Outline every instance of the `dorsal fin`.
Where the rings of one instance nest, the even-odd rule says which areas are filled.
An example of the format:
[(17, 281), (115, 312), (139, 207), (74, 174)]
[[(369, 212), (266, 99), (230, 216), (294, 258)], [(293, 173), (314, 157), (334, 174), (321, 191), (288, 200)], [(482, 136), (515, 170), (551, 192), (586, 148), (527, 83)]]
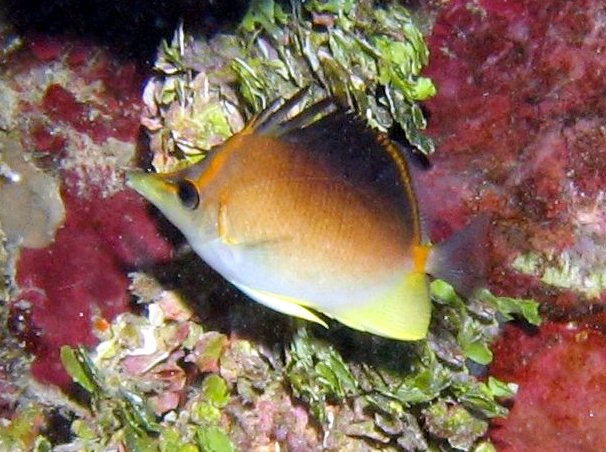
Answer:
[(283, 136), (295, 130), (302, 129), (314, 123), (320, 119), (336, 111), (337, 107), (332, 98), (326, 98), (307, 108), (297, 115), (281, 123), (277, 124), (265, 133), (266, 133), (276, 136)]
[[(282, 99), (278, 99), (272, 102), (267, 108), (252, 119), (243, 132), (248, 133), (254, 133), (278, 136), (285, 134), (295, 129), (305, 127), (322, 117), (330, 113), (336, 109), (336, 103), (330, 98), (326, 98), (318, 102), (307, 108), (304, 108), (312, 87), (308, 86), (300, 90), (290, 98), (285, 101)], [(296, 115), (291, 116), (293, 112), (298, 109), (299, 111)]]
[[(264, 111), (258, 115), (244, 131), (245, 134), (268, 135), (279, 139), (284, 143), (295, 147), (301, 155), (325, 169), (337, 180), (352, 187), (370, 203), (376, 203), (378, 198), (390, 204), (400, 212), (415, 244), (422, 240), (419, 219), (419, 212), (412, 180), (406, 157), (386, 135), (370, 128), (362, 118), (341, 108), (337, 98), (328, 97), (306, 108), (303, 108), (310, 92), (310, 87), (300, 91), (286, 101), (274, 102)], [(300, 110), (298, 114), (291, 116), (295, 109)]]

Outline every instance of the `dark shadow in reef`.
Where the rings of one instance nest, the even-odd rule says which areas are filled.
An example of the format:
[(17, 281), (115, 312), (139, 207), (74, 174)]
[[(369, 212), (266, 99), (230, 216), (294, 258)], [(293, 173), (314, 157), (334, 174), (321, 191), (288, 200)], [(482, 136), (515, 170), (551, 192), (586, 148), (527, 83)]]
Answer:
[(73, 438), (73, 435), (71, 431), (71, 425), (74, 417), (67, 410), (55, 409), (51, 409), (47, 411), (45, 418), (45, 424), (42, 433), (51, 444), (62, 444), (70, 442)]
[(416, 360), (418, 346), (417, 342), (409, 342), (390, 339), (351, 329), (335, 321), (330, 321), (328, 330), (316, 324), (311, 327), (311, 334), (328, 342), (342, 355), (344, 359), (354, 366), (362, 365), (377, 370), (399, 373), (412, 371), (411, 367)]
[(67, 36), (108, 47), (117, 56), (147, 64), (155, 58), (156, 50), (162, 38), (170, 40), (179, 21), (183, 20), (188, 31), (200, 35), (210, 35), (222, 30), (232, 28), (238, 24), (248, 5), (247, 0), (238, 0), (231, 2), (216, 2), (209, 0), (100, 0), (81, 1), (77, 0), (0, 0), (0, 6), (2, 13), (18, 33), (27, 35), (33, 33), (62, 37)]

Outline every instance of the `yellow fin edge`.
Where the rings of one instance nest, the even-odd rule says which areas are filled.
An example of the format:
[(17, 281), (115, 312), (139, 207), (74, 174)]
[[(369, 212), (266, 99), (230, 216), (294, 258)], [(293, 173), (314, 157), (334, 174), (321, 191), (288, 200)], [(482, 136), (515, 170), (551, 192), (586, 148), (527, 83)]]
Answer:
[(406, 275), (398, 285), (381, 298), (364, 305), (346, 309), (338, 312), (326, 313), (338, 321), (354, 329), (393, 339), (405, 341), (419, 340), (425, 338), (428, 331), (431, 315), (431, 301), (429, 291), (429, 282), (426, 273), (413, 272)]
[(301, 318), (321, 325), (326, 328), (328, 328), (328, 326), (324, 320), (302, 305), (302, 301), (293, 298), (282, 296), (270, 292), (254, 289), (240, 284), (234, 283), (232, 280), (232, 283), (243, 292), (258, 302), (274, 310), (290, 316)]
[[(326, 315), (353, 329), (392, 339), (405, 341), (420, 340), (427, 336), (431, 315), (431, 302), (429, 290), (429, 281), (427, 275), (421, 272), (412, 272), (405, 275), (400, 283), (378, 300), (372, 301), (364, 305), (345, 309), (338, 311), (322, 312)], [(314, 322), (328, 328), (326, 322), (305, 306), (303, 301), (252, 288), (231, 282), (243, 292), (258, 302), (268, 307), (284, 314)]]

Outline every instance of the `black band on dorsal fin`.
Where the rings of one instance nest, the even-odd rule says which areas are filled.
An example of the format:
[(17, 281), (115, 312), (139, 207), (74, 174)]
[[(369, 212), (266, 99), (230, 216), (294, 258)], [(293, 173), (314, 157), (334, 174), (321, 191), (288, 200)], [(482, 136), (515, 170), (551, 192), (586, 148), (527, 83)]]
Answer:
[(265, 133), (277, 136), (281, 136), (287, 134), (291, 131), (304, 128), (333, 112), (338, 108), (332, 98), (326, 98), (310, 106), (297, 115), (283, 122), (276, 124), (268, 130), (264, 130), (260, 133)]
[[(307, 86), (285, 101), (278, 99), (274, 101), (263, 111), (256, 116), (252, 120), (246, 128), (245, 132), (252, 133), (267, 134), (276, 136), (280, 136), (296, 128), (305, 127), (326, 114), (330, 113), (336, 108), (332, 99), (324, 99), (308, 108), (303, 109), (305, 102), (309, 96), (311, 90), (311, 86)], [(289, 117), (296, 108), (302, 110), (293, 117)]]
[(288, 113), (301, 104), (307, 96), (311, 88), (308, 86), (301, 89), (286, 101), (280, 98), (278, 98), (271, 102), (269, 106), (252, 118), (245, 130), (250, 133), (264, 133), (260, 131), (286, 119), (287, 119)]

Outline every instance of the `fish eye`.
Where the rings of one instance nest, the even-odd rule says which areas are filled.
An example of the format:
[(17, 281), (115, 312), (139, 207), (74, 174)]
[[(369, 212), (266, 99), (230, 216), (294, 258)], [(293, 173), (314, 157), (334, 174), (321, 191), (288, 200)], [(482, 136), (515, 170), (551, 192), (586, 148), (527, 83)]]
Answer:
[(197, 208), (199, 204), (199, 194), (197, 189), (195, 185), (189, 180), (184, 179), (177, 182), (177, 194), (184, 207), (193, 210)]

